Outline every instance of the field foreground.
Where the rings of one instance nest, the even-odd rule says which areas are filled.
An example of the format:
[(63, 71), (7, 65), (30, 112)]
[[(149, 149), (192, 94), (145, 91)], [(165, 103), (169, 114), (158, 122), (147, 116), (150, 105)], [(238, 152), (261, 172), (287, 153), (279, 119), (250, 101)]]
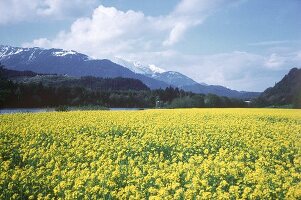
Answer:
[(61, 113), (18, 114), (0, 115), (0, 199), (49, 199), (53, 198), (72, 199), (146, 199), (246, 199), (301, 199), (301, 110), (259, 109), (180, 109), (176, 110), (116, 111), (81, 111)]

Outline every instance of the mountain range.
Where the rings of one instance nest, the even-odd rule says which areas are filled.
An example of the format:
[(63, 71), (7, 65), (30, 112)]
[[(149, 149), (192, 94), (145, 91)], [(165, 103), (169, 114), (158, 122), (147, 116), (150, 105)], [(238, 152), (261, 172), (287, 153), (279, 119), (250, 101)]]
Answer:
[(145, 76), (161, 81), (168, 83), (170, 85), (175, 86), (180, 88), (184, 86), (189, 85), (198, 84), (197, 82), (186, 76), (178, 72), (172, 71), (167, 71), (154, 65), (143, 65), (142, 63), (135, 61), (129, 61), (119, 58), (115, 57), (112, 61), (118, 64), (127, 68), (136, 73), (145, 75)]
[(131, 78), (140, 80), (151, 89), (165, 88), (169, 86), (177, 87), (186, 91), (190, 91), (196, 93), (201, 93), (206, 94), (210, 93), (222, 96), (232, 97), (246, 99), (250, 99), (258, 96), (261, 93), (253, 92), (248, 92), (232, 90), (223, 86), (213, 85), (208, 85), (203, 83), (199, 83), (188, 77), (178, 72), (172, 71), (166, 71), (154, 65), (144, 65), (139, 62), (128, 61), (120, 58), (115, 58), (111, 60), (105, 59), (94, 59), (86, 55), (72, 50), (54, 49), (45, 49), (36, 47), (32, 48), (25, 48), (0, 45), (0, 62), (5, 65), (9, 69), (22, 71), (29, 70), (37, 73), (56, 74), (60, 74), (78, 77), (86, 76), (90, 76), (106, 78), (113, 78), (118, 77)]
[(135, 73), (124, 67), (105, 59), (93, 59), (83, 54), (73, 51), (67, 51), (60, 49), (25, 48), (5, 46), (0, 46), (0, 62), (6, 66), (6, 68), (20, 71), (29, 70), (37, 73), (58, 74), (80, 77), (85, 76), (92, 76), (106, 78), (113, 78), (117, 77), (132, 78), (140, 80), (152, 89), (163, 88), (169, 85), (164, 82), (158, 81), (154, 79)]

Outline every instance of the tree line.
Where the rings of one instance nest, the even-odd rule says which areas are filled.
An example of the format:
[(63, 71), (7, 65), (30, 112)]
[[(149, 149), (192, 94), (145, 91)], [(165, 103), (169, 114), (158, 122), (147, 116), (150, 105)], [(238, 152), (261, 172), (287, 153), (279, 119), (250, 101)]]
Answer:
[(222, 97), (212, 94), (195, 94), (191, 92), (187, 92), (178, 88), (169, 87), (162, 89), (151, 90), (137, 80), (132, 80), (124, 78), (110, 78), (104, 79), (92, 77), (84, 77), (76, 81), (72, 79), (71, 81), (50, 84), (42, 81), (25, 83), (10, 80), (3, 74), (3, 70), (0, 70), (0, 107), (15, 108), (46, 107), (71, 106), (98, 105), (108, 107), (122, 107), (151, 108), (155, 107), (174, 108), (205, 107), (247, 107), (246, 103), (242, 100)]
[[(98, 105), (108, 107), (126, 107), (149, 108), (156, 107), (178, 108), (201, 107), (246, 107), (246, 104), (242, 100), (234, 99), (230, 99), (226, 97), (221, 97), (211, 94), (206, 95), (189, 93), (177, 88), (169, 87), (165, 89), (136, 91), (132, 90), (126, 91), (119, 90), (113, 91), (94, 91), (79, 87), (53, 87), (45, 86), (41, 83), (37, 84), (26, 84), (14, 83), (11, 81), (5, 81), (1, 80), (0, 93), (0, 107), (20, 108), (39, 107), (54, 107), (62, 105), (74, 106), (91, 105)], [(158, 106), (157, 102), (161, 102)]]

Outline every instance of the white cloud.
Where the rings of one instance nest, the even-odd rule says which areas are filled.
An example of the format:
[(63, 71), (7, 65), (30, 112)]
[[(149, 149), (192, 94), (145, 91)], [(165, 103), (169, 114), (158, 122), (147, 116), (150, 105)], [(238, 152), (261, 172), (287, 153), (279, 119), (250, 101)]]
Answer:
[(295, 43), (300, 44), (301, 42), (300, 40), (275, 40), (271, 41), (266, 41), (251, 43), (247, 44), (250, 46), (274, 46), (286, 44), (290, 44)]
[(80, 18), (75, 21), (68, 32), (63, 31), (58, 34), (54, 40), (50, 40), (43, 38), (35, 40), (30, 44), (25, 44), (25, 46), (60, 47), (58, 48), (75, 49), (84, 52), (95, 57), (110, 57), (114, 56), (120, 52), (126, 52), (135, 51), (147, 48), (147, 46), (144, 47), (144, 37), (153, 37), (157, 34), (152, 30), (150, 25), (152, 20), (144, 16), (143, 12), (135, 12), (130, 10), (126, 12), (120, 11), (113, 7), (108, 7), (100, 6), (94, 10), (91, 18)]
[[(237, 90), (258, 91), (262, 91), (268, 87), (273, 86), (275, 82), (280, 80), (292, 67), (301, 67), (301, 53), (300, 51), (283, 54), (274, 53), (266, 55), (260, 55), (255, 53), (235, 51), (234, 52), (204, 55), (200, 54), (183, 54), (179, 52), (168, 50), (169, 51), (155, 52), (149, 52), (127, 55), (133, 60), (142, 60), (146, 63), (152, 63), (167, 70), (178, 71), (192, 78), (198, 82), (203, 82), (214, 85), (222, 85)], [(275, 58), (275, 54), (281, 60), (286, 60), (276, 67), (271, 67), (266, 63), (271, 57)]]
[(278, 56), (278, 55), (274, 53), (272, 54), (266, 59), (265, 66), (266, 66), (270, 68), (277, 68), (281, 67), (284, 63), (285, 61), (285, 57)]
[(178, 41), (185, 32), (187, 28), (187, 25), (184, 23), (177, 23), (172, 29), (170, 32), (169, 36), (168, 37), (163, 43), (164, 46), (169, 46), (174, 44), (178, 42)]
[[(112, 7), (105, 7), (101, 5), (95, 9), (91, 17), (83, 17), (76, 20), (71, 26), (70, 30), (61, 32), (52, 40), (44, 38), (37, 39), (30, 43), (24, 45), (29, 46), (57, 47), (78, 50), (95, 57), (112, 57), (120, 54), (126, 52), (130, 53), (150, 50), (161, 50), (169, 47), (177, 43), (183, 36), (188, 29), (201, 23), (215, 10), (226, 4), (224, 0), (182, 0), (169, 15), (155, 17), (145, 16), (143, 13), (130, 10), (125, 12)], [(51, 0), (52, 4), (54, 8), (58, 7), (60, 8), (64, 6), (59, 3), (53, 3), (60, 0)], [(44, 13), (48, 14), (48, 10), (44, 9)], [(49, 12), (54, 12), (55, 9), (50, 9)]]
[[(186, 74), (192, 77), (199, 81), (202, 81), (209, 84), (217, 84), (227, 86), (227, 87), (239, 90), (262, 91), (268, 87), (274, 85), (275, 81), (279, 81), (292, 67), (300, 66), (301, 61), (298, 57), (298, 53), (296, 52), (284, 55), (273, 54), (267, 55), (262, 55), (246, 52), (232, 52), (220, 54), (197, 56), (199, 60), (192, 63), (192, 67)], [(273, 67), (266, 61), (270, 61), (271, 57), (273, 60)], [(185, 66), (178, 70), (181, 71), (186, 72)]]
[(174, 50), (172, 46), (182, 39), (186, 31), (203, 23), (206, 18), (218, 10), (242, 1), (244, 0), (182, 0), (170, 13), (164, 16), (153, 17), (144, 15), (144, 13), (130, 10), (128, 11), (120, 11), (113, 7), (98, 6), (90, 17), (82, 17), (73, 22), (69, 30), (62, 31), (53, 39), (41, 38), (23, 45), (26, 46), (37, 46), (49, 48), (52, 47), (76, 50), (97, 58), (112, 58), (116, 56), (132, 60), (136, 60), (146, 64), (154, 64), (165, 69), (181, 72), (200, 82), (223, 85), (234, 89), (243, 90), (260, 91), (264, 89), (268, 86), (272, 86), (275, 80), (279, 80), (291, 67), (297, 66), (301, 61), (301, 52), (284, 51), (278, 52), (274, 50), (266, 55), (260, 55), (247, 52), (239, 52), (239, 51), (209, 55), (188, 55)]
[(67, 17), (72, 17), (81, 16), (86, 13), (91, 11), (95, 6), (98, 0), (0, 0), (0, 24), (15, 23), (32, 20), (41, 19), (45, 19), (49, 20), (54, 19), (59, 19)]
[[(277, 69), (275, 70), (283, 69), (283, 67), (294, 64), (295, 65), (300, 65), (301, 63), (301, 59), (300, 55), (301, 53), (300, 51), (298, 52), (291, 52), (279, 54), (277, 53), (273, 53), (266, 58), (265, 61), (264, 65), (269, 68), (272, 69)], [(291, 67), (293, 67), (292, 65)]]
[[(79, 50), (97, 57), (111, 57), (128, 50), (142, 51), (147, 50), (158, 50), (164, 48), (169, 48), (181, 39), (187, 30), (202, 23), (210, 15), (220, 9), (231, 5), (235, 5), (244, 0), (181, 0), (177, 6), (167, 15), (155, 17), (146, 16), (141, 12), (136, 12), (131, 10), (124, 12), (112, 7), (111, 8), (100, 6), (95, 9), (91, 17), (85, 17), (77, 19), (71, 26), (70, 30), (62, 31), (52, 40), (45, 38), (40, 38), (24, 45), (28, 46), (33, 46), (56, 47), (69, 48)], [(74, 9), (68, 8), (66, 1), (60, 0), (44, 0), (45, 6), (38, 10), (38, 14), (45, 15), (56, 14), (56, 16), (61, 16), (57, 13), (65, 13), (69, 10), (75, 11), (84, 0), (75, 0)], [(87, 5), (92, 5), (96, 0), (87, 0)], [(36, 2), (42, 0), (32, 0)]]
[(198, 25), (204, 22), (204, 20), (214, 12), (222, 8), (232, 4), (239, 1), (237, 0), (232, 0), (228, 1), (224, 0), (182, 0), (170, 14), (163, 20), (160, 22), (165, 26), (170, 26), (171, 30), (167, 38), (163, 42), (163, 46), (169, 46), (174, 44), (178, 42), (182, 37), (188, 29)]

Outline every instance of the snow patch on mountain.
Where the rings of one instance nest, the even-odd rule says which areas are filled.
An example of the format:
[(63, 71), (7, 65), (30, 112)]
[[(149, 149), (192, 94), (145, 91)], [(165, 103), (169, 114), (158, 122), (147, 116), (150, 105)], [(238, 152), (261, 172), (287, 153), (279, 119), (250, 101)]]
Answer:
[(112, 60), (112, 61), (118, 64), (127, 68), (136, 73), (145, 75), (154, 79), (162, 81), (172, 86), (181, 87), (185, 85), (197, 84), (197, 82), (196, 82), (190, 78), (178, 72), (172, 71), (167, 71), (152, 64), (148, 65), (145, 65), (140, 62), (135, 61), (131, 61), (116, 57)]
[(34, 57), (35, 51), (33, 51), (29, 57), (29, 61), (33, 60), (34, 58), (35, 60), (35, 55)]
[(152, 64), (149, 65), (150, 70), (151, 70), (155, 73), (162, 73), (167, 72), (165, 70), (156, 66)]
[(152, 64), (148, 65), (142, 64), (141, 62), (137, 61), (132, 61), (120, 58), (121, 57), (114, 57), (112, 60), (111, 58), (112, 62), (113, 62), (120, 65), (125, 67), (134, 72), (140, 74), (144, 74), (144, 75), (148, 74), (151, 75), (157, 73), (161, 73), (165, 72), (165, 70), (156, 66)]
[[(186, 85), (197, 84), (194, 80), (178, 72), (171, 71), (167, 71), (153, 64), (145, 64), (141, 62), (137, 61), (132, 61), (120, 58), (121, 57), (116, 57), (111, 60), (117, 64), (128, 69), (134, 73), (139, 74), (164, 82), (169, 85), (182, 88), (181, 87)], [(55, 48), (46, 50), (41, 48), (25, 48), (5, 46), (1, 45), (0, 48), (0, 58), (5, 59), (10, 59), (11, 56), (19, 55), (30, 64), (34, 62), (38, 58), (50, 56), (51, 57), (55, 57), (59, 59), (64, 59), (65, 56), (67, 60), (68, 59), (73, 57), (82, 61), (97, 60), (86, 55), (77, 52), (72, 50), (68, 50), (58, 49)]]
[(0, 56), (9, 56), (13, 55), (18, 54), (24, 51), (24, 49), (20, 48), (12, 48), (8, 46), (0, 46), (0, 52), (1, 52)]
[(57, 51), (53, 52), (53, 55), (55, 56), (59, 56), (74, 55), (78, 53), (74, 51), (73, 50), (69, 51), (62, 50), (64, 51)]

